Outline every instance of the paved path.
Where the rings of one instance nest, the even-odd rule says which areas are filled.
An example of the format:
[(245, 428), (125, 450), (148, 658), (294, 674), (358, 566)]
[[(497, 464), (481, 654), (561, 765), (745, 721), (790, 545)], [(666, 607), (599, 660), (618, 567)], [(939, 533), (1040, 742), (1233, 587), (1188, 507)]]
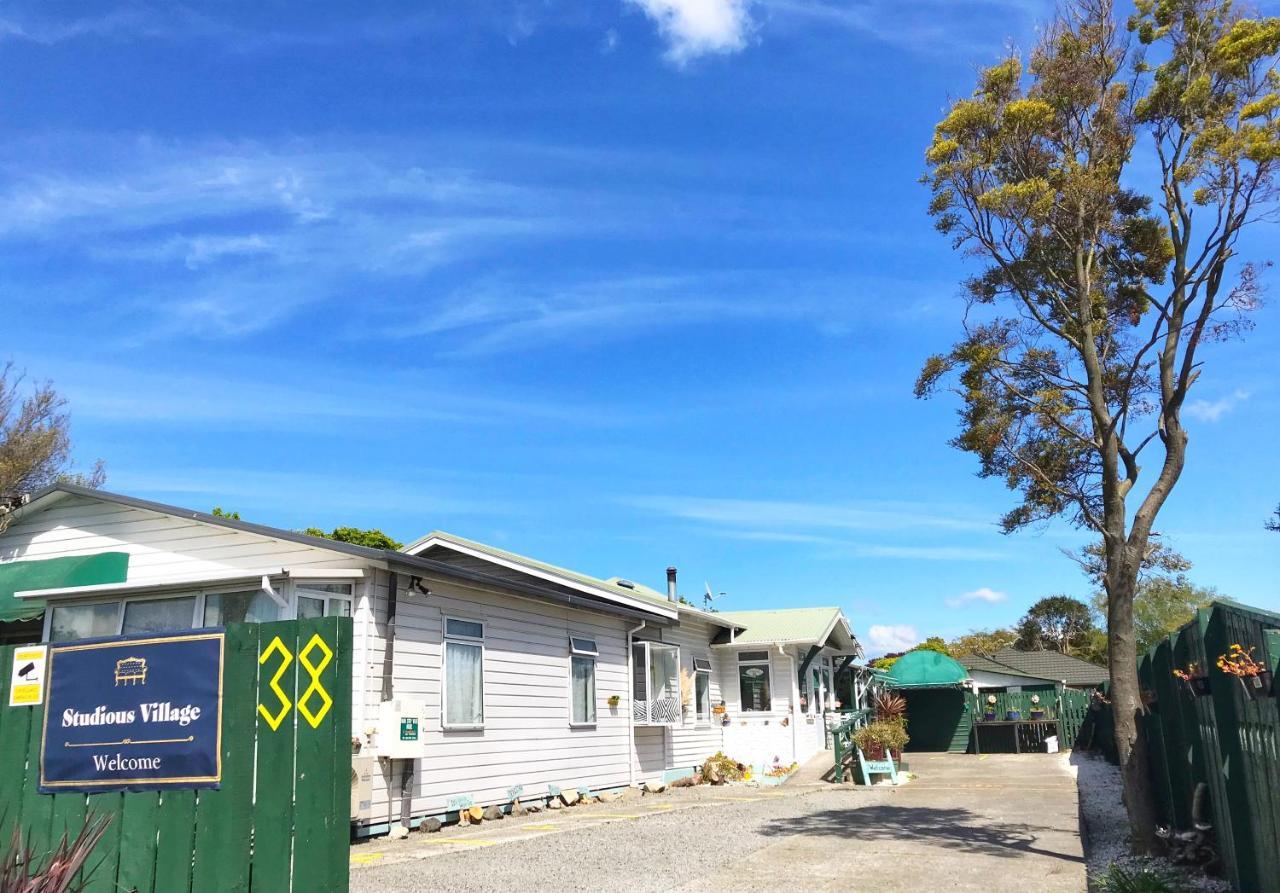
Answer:
[(655, 797), (630, 796), (615, 804), (588, 806), (428, 835), (414, 833), (407, 842), (377, 841), (352, 848), (352, 893), (374, 893), (451, 888), (463, 881), (469, 890), (525, 888), (607, 891), (705, 891), (787, 889), (903, 891), (940, 890), (1082, 893), (1085, 889), (1075, 786), (1061, 756), (1034, 755), (913, 755), (911, 768), (919, 778), (898, 788), (841, 786), (794, 781), (780, 788), (702, 788), (677, 790)]

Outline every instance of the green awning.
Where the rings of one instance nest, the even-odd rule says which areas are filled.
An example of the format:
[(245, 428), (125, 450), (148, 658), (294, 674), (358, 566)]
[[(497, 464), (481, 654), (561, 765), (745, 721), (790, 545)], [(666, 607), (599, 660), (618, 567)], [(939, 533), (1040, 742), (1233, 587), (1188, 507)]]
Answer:
[(967, 670), (957, 661), (947, 655), (929, 650), (919, 650), (906, 653), (896, 661), (887, 673), (884, 680), (886, 686), (894, 688), (928, 688), (955, 687), (968, 684), (970, 680)]
[(120, 583), (126, 582), (130, 555), (123, 552), (108, 552), (92, 555), (0, 563), (0, 623), (34, 619), (43, 613), (46, 606), (42, 599), (16, 599), (14, 592)]

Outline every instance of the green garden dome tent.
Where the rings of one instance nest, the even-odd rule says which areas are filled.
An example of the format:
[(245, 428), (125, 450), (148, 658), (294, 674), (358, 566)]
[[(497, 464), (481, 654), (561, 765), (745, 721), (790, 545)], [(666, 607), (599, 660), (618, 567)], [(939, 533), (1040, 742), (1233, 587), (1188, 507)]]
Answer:
[(963, 752), (967, 751), (972, 720), (968, 696), (970, 678), (967, 669), (948, 655), (928, 650), (911, 651), (899, 658), (881, 679), (886, 688), (902, 695), (907, 700), (907, 717), (910, 740), (906, 750), (921, 752)]

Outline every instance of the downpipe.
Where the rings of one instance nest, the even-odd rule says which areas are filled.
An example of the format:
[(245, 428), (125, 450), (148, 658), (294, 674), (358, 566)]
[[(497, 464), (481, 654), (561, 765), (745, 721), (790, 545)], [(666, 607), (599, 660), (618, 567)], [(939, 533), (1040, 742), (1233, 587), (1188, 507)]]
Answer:
[(638, 757), (634, 735), (634, 676), (635, 672), (633, 652), (633, 636), (647, 626), (647, 621), (641, 621), (639, 625), (627, 631), (626, 641), (628, 674), (628, 688), (626, 701), (627, 707), (628, 729), (628, 769), (629, 787), (636, 788), (636, 765)]

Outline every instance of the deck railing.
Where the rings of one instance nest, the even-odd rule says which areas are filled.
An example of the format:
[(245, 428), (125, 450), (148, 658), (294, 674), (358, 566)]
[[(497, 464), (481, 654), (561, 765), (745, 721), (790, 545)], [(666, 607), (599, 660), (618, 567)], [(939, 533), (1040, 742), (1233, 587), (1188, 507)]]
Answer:
[(834, 781), (838, 783), (845, 781), (847, 777), (853, 777), (856, 748), (852, 740), (854, 732), (859, 728), (868, 724), (871, 718), (871, 711), (865, 710), (847, 711), (844, 719), (831, 730), (834, 759)]

